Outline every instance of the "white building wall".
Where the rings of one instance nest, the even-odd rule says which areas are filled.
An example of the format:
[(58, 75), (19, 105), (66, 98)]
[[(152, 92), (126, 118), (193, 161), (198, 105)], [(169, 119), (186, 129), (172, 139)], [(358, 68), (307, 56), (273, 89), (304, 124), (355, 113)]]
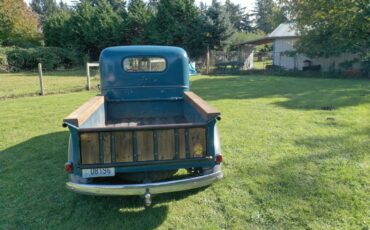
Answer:
[[(342, 63), (347, 61), (351, 61), (357, 57), (359, 55), (348, 53), (344, 53), (340, 55), (335, 57), (325, 58), (316, 58), (308, 59), (312, 61), (312, 65), (321, 65), (322, 72), (323, 71), (337, 71), (342, 69), (340, 65)], [(359, 68), (359, 65), (355, 65), (352, 67), (356, 68)]]
[[(335, 57), (323, 58), (309, 58), (303, 54), (299, 54), (294, 57), (287, 56), (284, 52), (289, 51), (294, 51), (294, 44), (296, 40), (295, 38), (281, 38), (274, 40), (273, 55), (273, 64), (279, 66), (283, 67), (284, 69), (291, 70), (302, 70), (305, 60), (310, 60), (312, 63), (312, 65), (321, 65), (321, 71), (331, 71), (335, 70), (336, 71), (341, 69), (340, 64), (346, 61), (350, 61), (354, 59), (358, 55), (348, 53), (344, 53), (340, 55)], [(358, 64), (353, 67), (358, 67)]]
[(294, 47), (295, 39), (289, 38), (282, 38), (280, 39), (275, 39), (273, 43), (273, 64), (279, 66), (280, 66), (286, 69), (294, 69), (298, 66), (294, 57), (290, 57), (284, 54), (284, 52), (289, 51), (294, 51)]

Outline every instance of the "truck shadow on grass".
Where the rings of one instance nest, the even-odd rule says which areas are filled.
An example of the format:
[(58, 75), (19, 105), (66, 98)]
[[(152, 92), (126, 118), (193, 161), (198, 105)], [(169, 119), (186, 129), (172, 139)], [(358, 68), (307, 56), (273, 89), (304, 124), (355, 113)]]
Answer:
[[(110, 220), (109, 226), (119, 226), (125, 229), (154, 229), (160, 226), (167, 218), (169, 210), (169, 203), (179, 201), (197, 193), (203, 189), (196, 189), (193, 190), (153, 196), (153, 204), (149, 207), (145, 207), (143, 198), (139, 196), (108, 197), (90, 196), (75, 194), (70, 194), (75, 202), (71, 202), (80, 204), (80, 207), (74, 207), (77, 209), (76, 216), (82, 216), (89, 212), (88, 216), (94, 216), (101, 220), (102, 219)], [(87, 225), (93, 223), (103, 228), (105, 226), (97, 222), (96, 224), (94, 220), (89, 219), (84, 223)]]
[(329, 107), (334, 109), (344, 107), (353, 106), (370, 102), (370, 81), (363, 79), (349, 80), (351, 79), (324, 79), (302, 78), (287, 77), (267, 76), (214, 76), (212, 77), (195, 79), (191, 84), (191, 89), (207, 100), (232, 99), (246, 99), (269, 98), (277, 98), (272, 103), (278, 106), (289, 109), (299, 109), (304, 110), (319, 109), (323, 107)]
[(35, 137), (4, 150), (0, 154), (0, 173), (2, 189), (0, 203), (4, 204), (6, 215), (0, 217), (0, 223), (4, 223), (7, 228), (38, 228), (55, 227), (62, 223), (64, 227), (71, 227), (75, 228), (79, 226), (86, 228), (90, 226), (95, 229), (117, 228), (130, 229), (153, 229), (159, 226), (166, 220), (169, 210), (168, 206), (171, 202), (180, 201), (203, 190), (199, 189), (182, 192), (158, 195), (153, 197), (153, 207), (144, 208), (144, 199), (138, 196), (112, 197), (80, 195), (67, 190), (64, 186), (68, 175), (63, 171), (64, 164), (67, 160), (68, 132), (56, 132)]

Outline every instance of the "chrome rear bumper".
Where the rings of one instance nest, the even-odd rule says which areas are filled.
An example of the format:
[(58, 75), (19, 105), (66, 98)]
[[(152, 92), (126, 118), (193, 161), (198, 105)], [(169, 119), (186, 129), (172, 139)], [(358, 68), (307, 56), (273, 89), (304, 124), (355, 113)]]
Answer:
[(208, 174), (185, 179), (153, 183), (139, 184), (124, 184), (118, 185), (96, 184), (86, 184), (71, 182), (66, 182), (66, 187), (71, 190), (80, 193), (94, 195), (144, 195), (145, 193), (156, 194), (166, 193), (187, 190), (193, 189), (206, 186), (223, 177), (220, 167), (218, 170)]

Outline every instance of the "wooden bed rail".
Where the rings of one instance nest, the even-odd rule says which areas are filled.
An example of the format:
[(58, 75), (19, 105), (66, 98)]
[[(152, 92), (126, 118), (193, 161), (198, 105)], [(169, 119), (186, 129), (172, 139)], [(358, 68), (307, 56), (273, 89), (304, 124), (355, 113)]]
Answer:
[(202, 115), (203, 116), (208, 120), (209, 120), (213, 118), (219, 118), (221, 113), (214, 107), (210, 105), (205, 101), (193, 92), (189, 91), (185, 92), (184, 93), (185, 99), (189, 100)]
[(104, 96), (95, 96), (81, 106), (70, 114), (65, 118), (64, 118), (63, 122), (66, 122), (75, 126), (78, 127), (93, 113), (104, 103)]

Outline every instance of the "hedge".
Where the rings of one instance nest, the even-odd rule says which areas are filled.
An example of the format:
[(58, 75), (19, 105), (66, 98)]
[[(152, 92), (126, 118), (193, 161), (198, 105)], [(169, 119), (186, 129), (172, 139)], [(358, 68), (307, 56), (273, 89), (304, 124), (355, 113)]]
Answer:
[(60, 68), (70, 68), (81, 65), (82, 61), (79, 55), (75, 51), (63, 48), (55, 47), (42, 47), (30, 48), (8, 47), (0, 47), (0, 70), (5, 71), (12, 71), (12, 72), (36, 69), (38, 63), (42, 63), (43, 69), (48, 70), (54, 70)]

